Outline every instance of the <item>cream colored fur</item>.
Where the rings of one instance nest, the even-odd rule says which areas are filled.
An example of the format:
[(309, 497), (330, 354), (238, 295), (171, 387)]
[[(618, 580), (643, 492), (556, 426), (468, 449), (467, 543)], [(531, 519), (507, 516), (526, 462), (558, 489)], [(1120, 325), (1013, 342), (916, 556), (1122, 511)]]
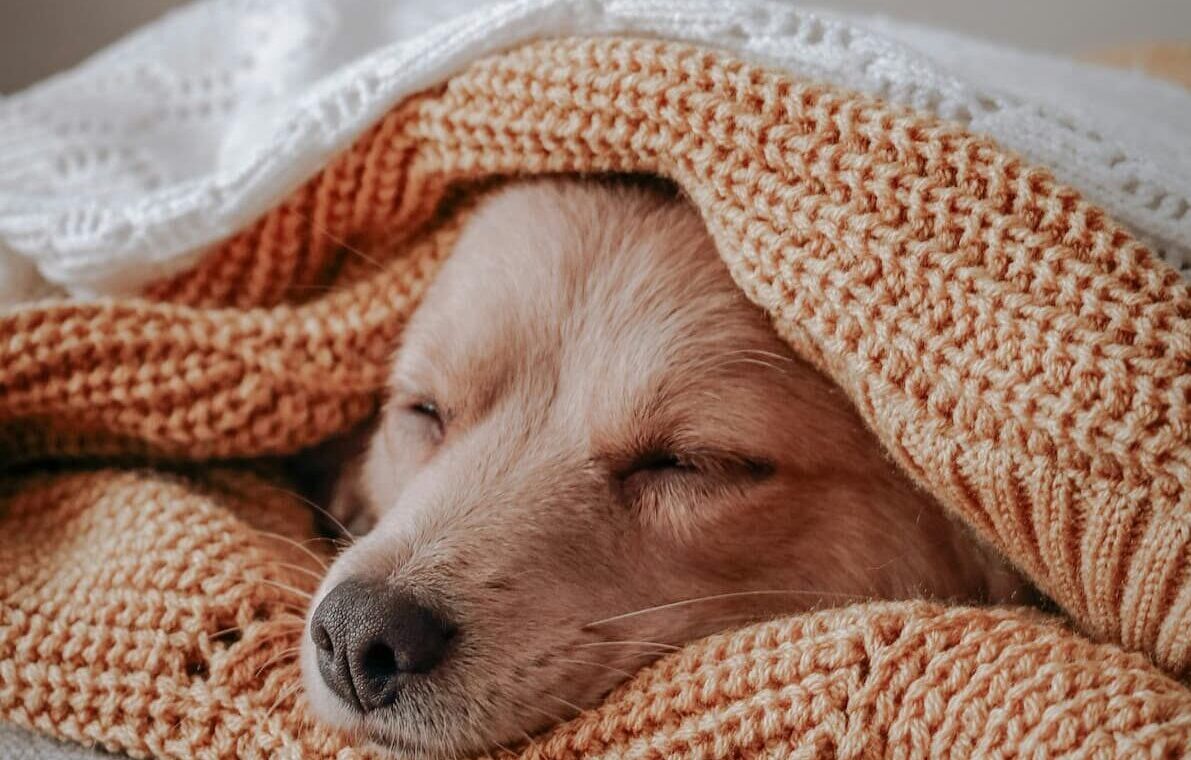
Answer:
[(320, 680), (307, 636), (303, 653), (307, 695), (321, 718), (406, 753), (438, 758), (515, 742), (598, 701), (634, 669), (683, 642), (752, 619), (867, 598), (929, 597), (1002, 602), (1021, 586), (895, 468), (838, 389), (793, 355), (731, 280), (695, 210), (665, 190), (607, 183), (552, 180), (512, 185), (479, 208), (407, 330), (394, 366), (390, 395), (368, 453), (340, 488), (339, 509), (377, 525), (338, 559), (313, 603), (346, 577), (363, 576), (398, 584), (457, 623), (460, 630), (444, 663), (409, 686), (393, 706), (363, 715), (339, 701)]

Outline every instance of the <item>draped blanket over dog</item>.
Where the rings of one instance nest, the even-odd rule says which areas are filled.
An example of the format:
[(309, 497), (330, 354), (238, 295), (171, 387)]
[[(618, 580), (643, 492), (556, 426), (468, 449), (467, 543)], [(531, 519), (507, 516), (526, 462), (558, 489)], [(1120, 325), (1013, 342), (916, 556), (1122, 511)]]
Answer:
[[(85, 465), (13, 469), (0, 484), (0, 718), (54, 735), (143, 756), (343, 757), (370, 754), (310, 721), (296, 683), (302, 604), (320, 569), (306, 509), (269, 478), (265, 458), (288, 454), (345, 429), (371, 412), (404, 323), (452, 242), (478, 184), (495, 177), (553, 172), (645, 172), (674, 179), (700, 210), (735, 280), (795, 350), (839, 383), (896, 462), (1058, 603), (1062, 618), (1020, 609), (975, 609), (920, 602), (863, 604), (776, 620), (696, 642), (645, 670), (606, 700), (523, 749), (535, 757), (924, 756), (1050, 755), (1180, 757), (1191, 751), (1191, 450), (1191, 292), (1179, 275), (1079, 193), (960, 126), (680, 44), (618, 40), (539, 42), (480, 62), (438, 88), (405, 101), (280, 205), (210, 253), (191, 271), (151, 285), (141, 299), (29, 306), (0, 316), (0, 461), (88, 460)], [(176, 463), (150, 471), (109, 464), (147, 456)]]

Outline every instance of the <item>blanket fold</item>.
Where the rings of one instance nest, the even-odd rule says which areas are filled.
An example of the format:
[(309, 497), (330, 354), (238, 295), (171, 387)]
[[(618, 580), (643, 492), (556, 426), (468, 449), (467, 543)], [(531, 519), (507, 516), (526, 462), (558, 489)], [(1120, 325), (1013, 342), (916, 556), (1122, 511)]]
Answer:
[[(869, 604), (775, 621), (700, 642), (648, 669), (593, 710), (526, 750), (541, 757), (624, 756), (1044, 754), (1178, 756), (1191, 751), (1191, 694), (1176, 680), (1191, 672), (1191, 293), (1181, 277), (1074, 190), (964, 128), (685, 45), (629, 40), (563, 40), (533, 44), (477, 63), (441, 87), (407, 100), (264, 217), (208, 254), (194, 269), (150, 287), (141, 299), (28, 307), (0, 316), (0, 459), (142, 454), (192, 462), (290, 453), (347, 428), (370, 412), (403, 324), (453, 241), (476, 183), (495, 177), (548, 172), (645, 172), (677, 181), (700, 210), (735, 280), (795, 350), (839, 383), (899, 466), (1037, 582), (1070, 616), (1066, 622), (1019, 610), (976, 610), (923, 603)], [(306, 723), (287, 650), (300, 632), (291, 619), (321, 560), (253, 530), (246, 521), (294, 511), (292, 501), (245, 475), (172, 480), (155, 473), (106, 471), (4, 479), (0, 552), (0, 716), (50, 733), (143, 755), (332, 756), (343, 740)], [(266, 529), (301, 542), (286, 518)]]

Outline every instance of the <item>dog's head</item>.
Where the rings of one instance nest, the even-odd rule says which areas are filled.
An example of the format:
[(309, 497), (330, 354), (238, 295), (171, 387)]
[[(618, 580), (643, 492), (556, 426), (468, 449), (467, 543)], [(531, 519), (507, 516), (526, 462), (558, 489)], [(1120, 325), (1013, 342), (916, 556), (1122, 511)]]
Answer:
[(656, 191), (557, 181), (512, 186), (479, 208), (407, 330), (393, 371), (390, 394), (368, 453), (339, 496), (376, 520), (375, 528), (339, 557), (315, 598), (301, 656), (308, 695), (320, 717), (406, 753), (441, 758), (512, 742), (595, 703), (634, 669), (683, 642), (752, 618), (865, 596), (968, 593), (981, 582), (979, 570), (959, 552), (947, 522), (893, 470), (837, 388), (795, 358), (731, 280), (696, 212), (678, 199)]

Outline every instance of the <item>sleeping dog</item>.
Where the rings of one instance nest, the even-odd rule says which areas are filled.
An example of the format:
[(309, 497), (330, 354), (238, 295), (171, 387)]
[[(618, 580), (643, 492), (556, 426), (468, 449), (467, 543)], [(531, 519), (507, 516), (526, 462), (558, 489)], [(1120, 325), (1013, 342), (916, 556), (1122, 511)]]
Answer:
[(307, 697), (318, 718), (407, 756), (449, 758), (520, 740), (595, 703), (642, 665), (689, 640), (753, 620), (856, 600), (920, 597), (1002, 602), (1020, 592), (1023, 582), (980, 546), (892, 464), (841, 391), (794, 355), (732, 281), (695, 209), (671, 192), (637, 184), (555, 179), (513, 184), (481, 203), (409, 325), (393, 365), (388, 398), (365, 453), (346, 467), (335, 497), (335, 513), (358, 530), (375, 525), (337, 559), (313, 600), (300, 655)]

